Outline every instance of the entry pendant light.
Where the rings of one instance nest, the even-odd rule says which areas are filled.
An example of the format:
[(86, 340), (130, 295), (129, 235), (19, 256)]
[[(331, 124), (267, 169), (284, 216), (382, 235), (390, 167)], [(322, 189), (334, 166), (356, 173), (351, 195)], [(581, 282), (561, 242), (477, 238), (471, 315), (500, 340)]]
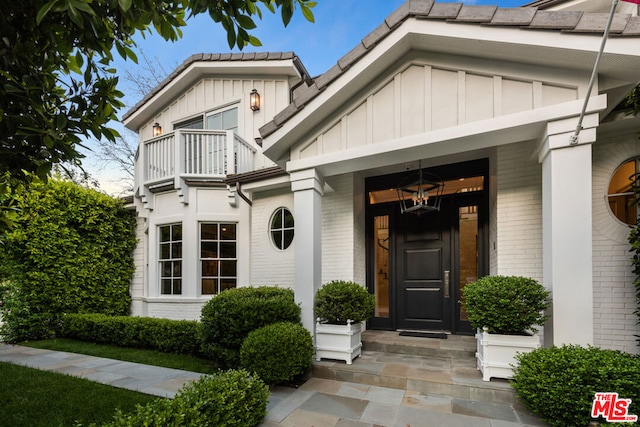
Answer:
[(440, 205), (444, 187), (444, 183), (440, 178), (433, 174), (423, 171), (420, 162), (418, 171), (402, 179), (396, 189), (401, 208), (401, 213), (412, 213), (419, 216), (428, 212), (440, 210)]

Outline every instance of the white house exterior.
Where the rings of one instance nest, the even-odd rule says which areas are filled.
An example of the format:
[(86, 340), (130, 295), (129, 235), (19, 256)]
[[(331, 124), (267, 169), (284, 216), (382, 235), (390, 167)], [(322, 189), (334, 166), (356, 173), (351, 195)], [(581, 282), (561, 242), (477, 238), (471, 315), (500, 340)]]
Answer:
[[(377, 307), (369, 328), (436, 330), (470, 334), (470, 327), (458, 303), (461, 287), (485, 274), (523, 275), (538, 279), (553, 292), (551, 318), (544, 330), (545, 344), (588, 344), (638, 353), (634, 335), (640, 334), (630, 262), (627, 219), (625, 195), (616, 190), (620, 167), (638, 168), (640, 119), (613, 109), (640, 80), (640, 19), (634, 9), (616, 14), (576, 144), (572, 143), (606, 20), (606, 5), (585, 13), (545, 2), (536, 6), (511, 9), (409, 0), (327, 72), (312, 79), (293, 53), (194, 55), (124, 117), (125, 125), (140, 134), (134, 201), (139, 218), (139, 247), (136, 253), (137, 272), (132, 284), (132, 314), (174, 318), (199, 318), (201, 305), (226, 287), (266, 285), (292, 287), (302, 308), (304, 326), (313, 331), (313, 294), (323, 283), (336, 279), (352, 280), (367, 286), (376, 296)], [(445, 182), (440, 210), (419, 215), (401, 214), (396, 191), (403, 179), (420, 168)], [(249, 103), (254, 88), (260, 96), (260, 110), (251, 110)], [(156, 122), (163, 130), (153, 136)]]

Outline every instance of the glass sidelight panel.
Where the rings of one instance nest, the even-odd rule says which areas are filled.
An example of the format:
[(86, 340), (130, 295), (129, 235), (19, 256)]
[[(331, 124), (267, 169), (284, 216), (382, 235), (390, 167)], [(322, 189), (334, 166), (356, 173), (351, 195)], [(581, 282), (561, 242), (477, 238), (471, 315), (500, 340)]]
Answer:
[[(460, 295), (462, 295), (462, 290), (466, 284), (476, 281), (478, 276), (478, 206), (464, 206), (459, 208), (459, 248), (460, 246), (459, 261)], [(467, 321), (468, 319), (466, 311), (460, 306), (460, 320)]]
[(374, 258), (374, 266), (375, 270), (374, 281), (374, 291), (376, 303), (375, 310), (375, 317), (378, 317), (389, 318), (389, 215), (374, 216), (374, 237), (375, 241)]

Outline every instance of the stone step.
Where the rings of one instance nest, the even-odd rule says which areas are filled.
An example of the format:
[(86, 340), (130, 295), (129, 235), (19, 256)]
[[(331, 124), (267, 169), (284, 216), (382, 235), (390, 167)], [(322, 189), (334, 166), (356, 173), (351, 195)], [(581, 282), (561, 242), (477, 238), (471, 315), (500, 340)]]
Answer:
[(343, 362), (324, 359), (313, 364), (313, 376), (322, 378), (415, 391), (428, 395), (438, 395), (480, 402), (488, 402), (504, 404), (516, 404), (515, 392), (507, 380), (493, 379), (488, 382), (482, 380), (481, 374), (476, 365), (476, 339), (472, 336), (449, 335), (444, 339), (402, 336), (396, 331), (379, 331), (367, 330), (362, 333), (362, 355), (354, 360), (351, 366)]
[(390, 353), (366, 350), (349, 365), (344, 362), (324, 359), (313, 363), (312, 373), (313, 377), (420, 392), (426, 396), (436, 395), (481, 402), (508, 404), (516, 404), (515, 392), (506, 380), (493, 379), (489, 382), (483, 381), (477, 368), (475, 358), (466, 356), (458, 359), (410, 354)]
[(476, 342), (475, 337), (471, 336), (457, 335), (446, 335), (446, 339), (416, 337), (408, 336), (402, 336), (396, 331), (387, 331), (367, 330), (362, 333), (362, 337), (363, 351), (372, 351), (386, 353), (414, 355), (437, 358), (454, 359), (462, 359), (475, 358), (476, 346)]

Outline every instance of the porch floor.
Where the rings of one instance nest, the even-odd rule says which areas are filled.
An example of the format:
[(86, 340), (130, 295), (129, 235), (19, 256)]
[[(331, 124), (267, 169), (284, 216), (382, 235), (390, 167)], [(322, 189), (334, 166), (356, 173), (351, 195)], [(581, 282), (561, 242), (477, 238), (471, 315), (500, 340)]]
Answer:
[(475, 360), (475, 337), (448, 335), (446, 339), (423, 338), (401, 336), (395, 331), (364, 331), (362, 354), (349, 365), (344, 362), (324, 359), (314, 363), (312, 378), (296, 390), (279, 388), (272, 394), (267, 417), (263, 426), (399, 426), (403, 427), (434, 426), (477, 426), (496, 427), (519, 426), (546, 426), (516, 401), (515, 393), (506, 379), (483, 382)]

